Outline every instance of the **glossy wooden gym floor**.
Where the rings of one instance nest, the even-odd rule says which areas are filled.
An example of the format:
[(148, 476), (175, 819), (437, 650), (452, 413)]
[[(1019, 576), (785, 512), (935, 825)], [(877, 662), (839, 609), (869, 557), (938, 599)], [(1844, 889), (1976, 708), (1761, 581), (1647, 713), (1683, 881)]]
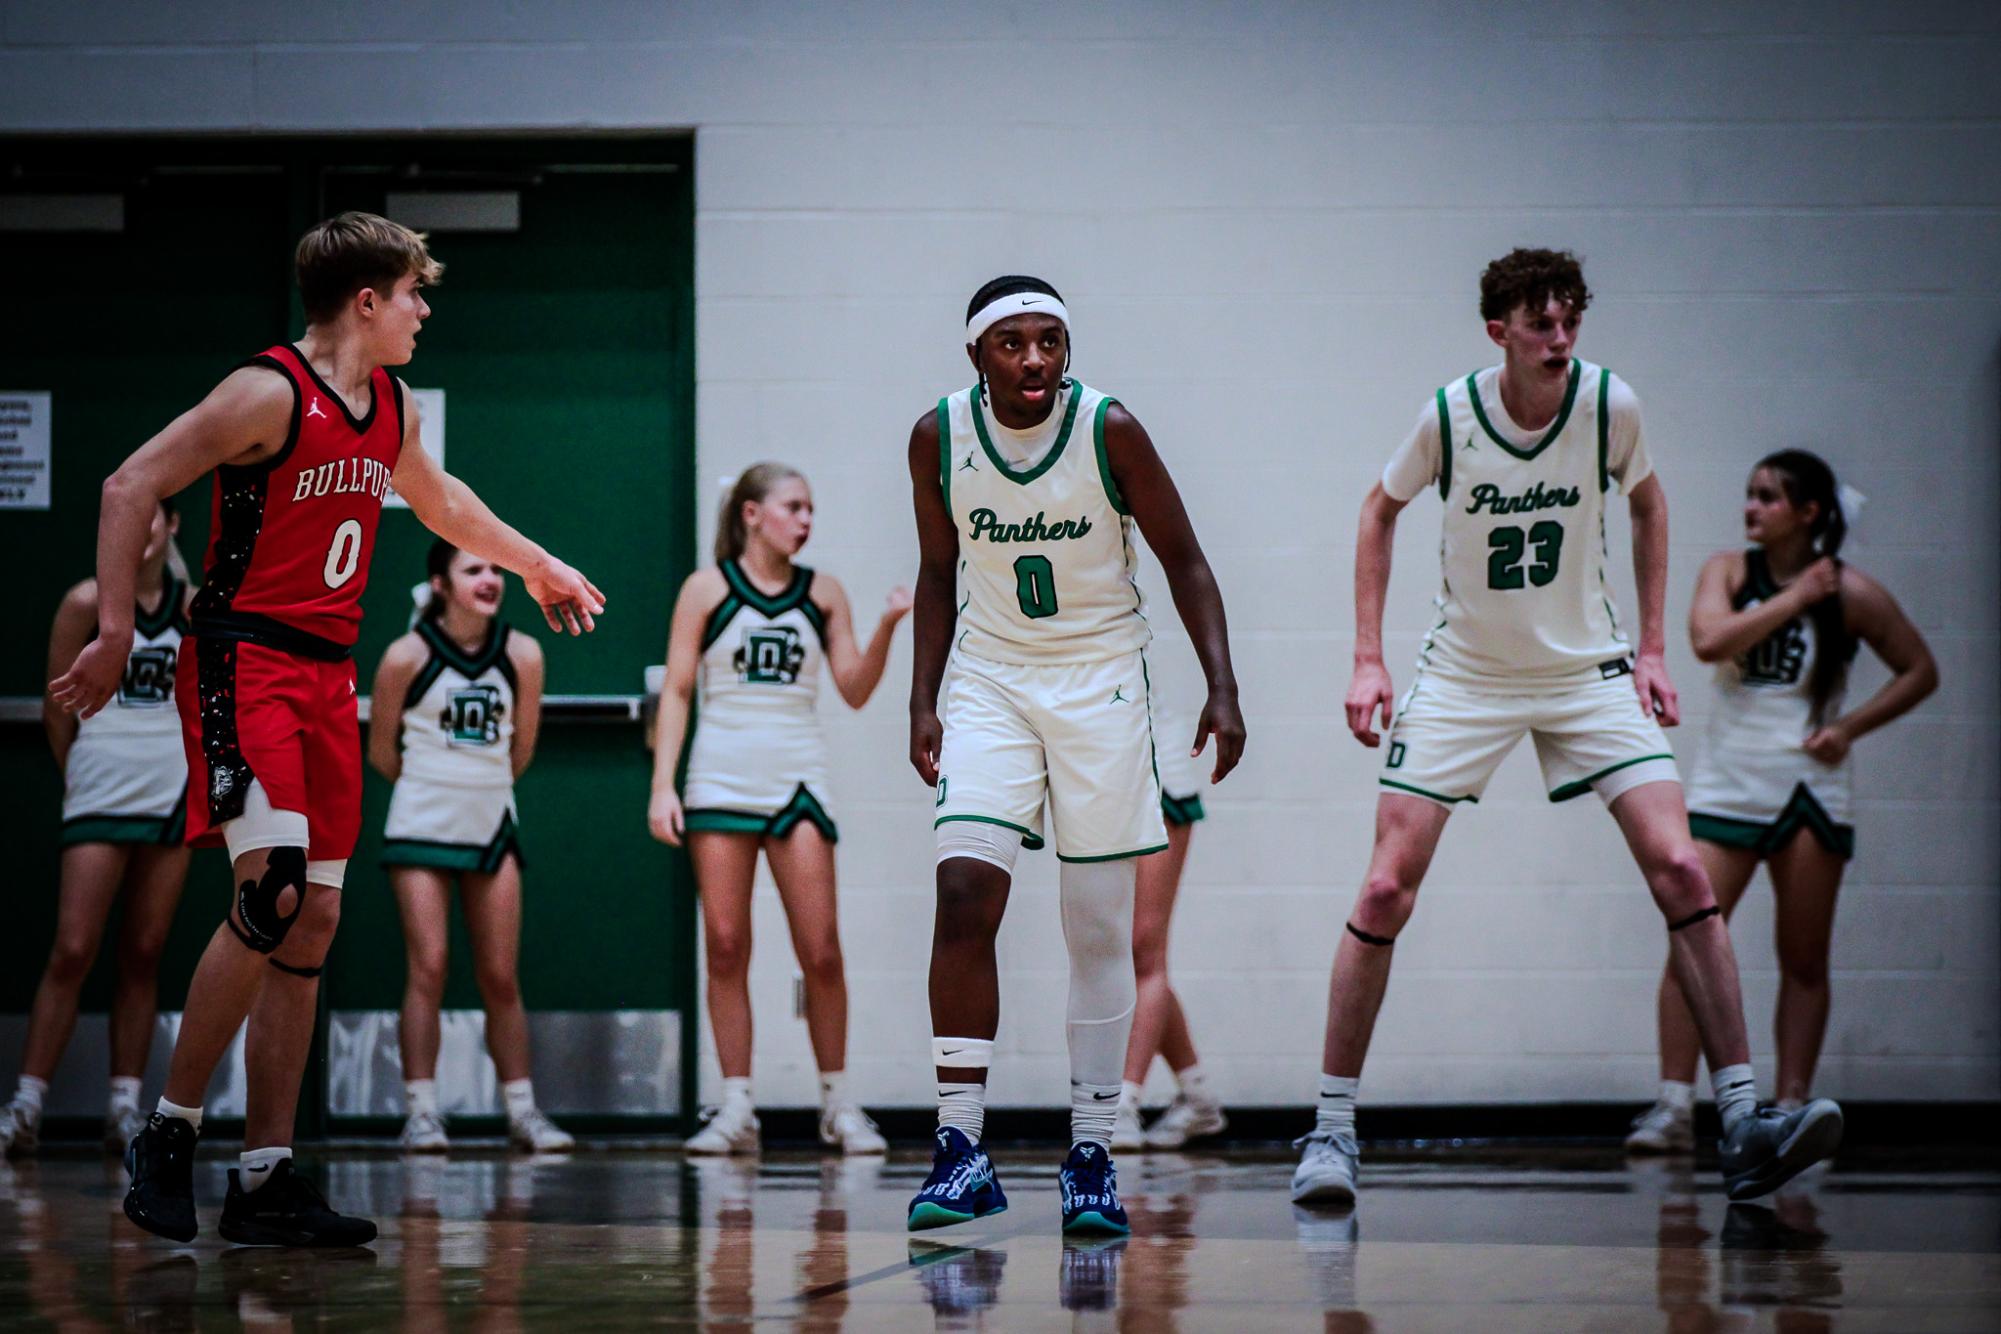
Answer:
[(2001, 1172), (1880, 1159), (1834, 1166), (1760, 1206), (1728, 1206), (1713, 1171), (1686, 1162), (1628, 1164), (1609, 1151), (1455, 1151), (1369, 1158), (1362, 1204), (1345, 1214), (1298, 1211), (1285, 1198), (1291, 1156), (1274, 1151), (1125, 1157), (1120, 1172), (1135, 1235), (1110, 1244), (1066, 1245), (1058, 1233), (1053, 1152), (1014, 1147), (995, 1154), (1012, 1208), (989, 1222), (909, 1236), (902, 1214), (927, 1165), (912, 1152), (869, 1163), (771, 1151), (757, 1161), (685, 1161), (671, 1152), (601, 1151), (539, 1161), (474, 1150), (445, 1159), (404, 1159), (358, 1148), (307, 1155), (338, 1206), (377, 1218), (383, 1234), (370, 1250), (310, 1253), (229, 1248), (212, 1234), (230, 1153), (203, 1158), (196, 1173), (205, 1236), (186, 1248), (142, 1236), (121, 1217), (122, 1171), (74, 1151), (0, 1166), (0, 1325), (70, 1329), (610, 1329), (660, 1325), (866, 1331), (911, 1329), (1326, 1330), (1990, 1330), (2001, 1328)]

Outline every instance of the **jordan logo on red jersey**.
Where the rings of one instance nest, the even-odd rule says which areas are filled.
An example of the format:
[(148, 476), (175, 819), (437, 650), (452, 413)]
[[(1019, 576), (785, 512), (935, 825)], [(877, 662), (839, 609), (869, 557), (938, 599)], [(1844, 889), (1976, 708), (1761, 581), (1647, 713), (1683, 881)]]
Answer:
[(311, 417), (317, 416), (323, 418), (329, 417), (321, 408), (317, 396), (314, 396), (311, 400), (306, 416)]

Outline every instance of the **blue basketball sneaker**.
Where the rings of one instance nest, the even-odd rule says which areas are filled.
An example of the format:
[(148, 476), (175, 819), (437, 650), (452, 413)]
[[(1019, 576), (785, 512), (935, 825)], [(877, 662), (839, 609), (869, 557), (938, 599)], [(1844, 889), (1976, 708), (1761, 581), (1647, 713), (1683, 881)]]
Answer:
[(968, 1140), (963, 1132), (954, 1127), (941, 1127), (936, 1131), (933, 1167), (925, 1183), (911, 1202), (908, 1220), (909, 1231), (925, 1230), (968, 1221), (1003, 1212), (1008, 1205), (986, 1151)]
[(1122, 1235), (1130, 1233), (1128, 1218), (1118, 1198), (1115, 1170), (1105, 1149), (1100, 1145), (1086, 1141), (1073, 1145), (1058, 1175), (1062, 1209), (1062, 1231), (1067, 1234), (1097, 1233)]

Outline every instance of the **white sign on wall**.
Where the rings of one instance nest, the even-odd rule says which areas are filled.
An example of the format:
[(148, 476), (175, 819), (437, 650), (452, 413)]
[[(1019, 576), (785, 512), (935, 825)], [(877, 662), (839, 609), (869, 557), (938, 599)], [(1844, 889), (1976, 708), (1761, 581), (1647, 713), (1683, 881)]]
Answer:
[[(411, 388), (411, 393), (420, 416), (420, 441), (423, 449), (441, 468), (445, 462), (445, 446), (446, 390)], [(385, 507), (407, 508), (407, 504), (391, 487), (384, 499)]]
[(50, 509), (51, 443), (51, 396), (49, 392), (0, 391), (0, 509)]

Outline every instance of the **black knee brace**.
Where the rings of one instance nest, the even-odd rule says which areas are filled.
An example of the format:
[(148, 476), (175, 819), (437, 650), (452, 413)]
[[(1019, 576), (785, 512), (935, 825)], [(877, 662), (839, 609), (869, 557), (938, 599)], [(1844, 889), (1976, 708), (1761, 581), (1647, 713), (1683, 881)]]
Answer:
[[(269, 955), (282, 943), (303, 908), (307, 886), (305, 848), (289, 847), (271, 848), (266, 870), (259, 881), (242, 881), (239, 886), (236, 917), (225, 918), (226, 922), (246, 947), (258, 953)], [(287, 888), (295, 892), (295, 904), (289, 915), (281, 915), (277, 908), (279, 898)]]
[(1366, 932), (1355, 926), (1353, 922), (1347, 922), (1346, 929), (1349, 933), (1365, 944), (1378, 947), (1390, 946), (1394, 944), (1394, 938), (1378, 936)]
[(1694, 925), (1710, 917), (1719, 915), (1721, 911), (1720, 906), (1713, 905), (1700, 910), (1678, 921), (1669, 924), (1668, 929), (1670, 933), (1677, 932)]

